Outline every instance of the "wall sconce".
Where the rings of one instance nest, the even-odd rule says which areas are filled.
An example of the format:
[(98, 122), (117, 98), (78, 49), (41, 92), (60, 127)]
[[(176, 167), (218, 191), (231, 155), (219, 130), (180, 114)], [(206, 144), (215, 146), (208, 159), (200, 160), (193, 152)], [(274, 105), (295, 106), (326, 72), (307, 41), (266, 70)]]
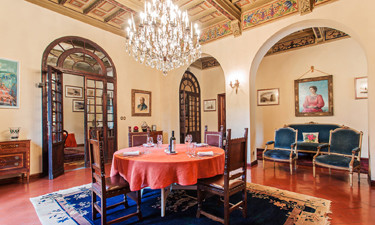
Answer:
[(234, 89), (235, 87), (236, 93), (237, 94), (239, 86), (239, 82), (236, 78), (234, 85), (233, 84), (231, 80), (230, 85), (230, 87)]

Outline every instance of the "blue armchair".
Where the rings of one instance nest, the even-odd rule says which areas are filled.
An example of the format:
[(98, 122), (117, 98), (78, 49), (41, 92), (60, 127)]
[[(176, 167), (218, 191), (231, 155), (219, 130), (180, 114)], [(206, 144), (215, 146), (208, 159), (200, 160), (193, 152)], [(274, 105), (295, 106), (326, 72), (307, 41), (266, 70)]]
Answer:
[[(316, 174), (315, 169), (316, 165), (324, 167), (332, 168), (336, 169), (349, 171), (350, 177), (350, 182), (351, 188), (353, 185), (353, 171), (358, 172), (358, 183), (360, 176), (360, 159), (361, 151), (362, 137), (363, 133), (347, 127), (339, 128), (330, 131), (330, 139), (329, 144), (324, 144), (319, 146), (317, 153), (313, 158), (313, 175), (315, 178)], [(320, 152), (324, 148), (328, 148), (328, 152)]]
[[(279, 129), (275, 131), (275, 140), (267, 142), (265, 148), (263, 152), (263, 169), (265, 166), (265, 160), (269, 160), (274, 161), (274, 167), (276, 161), (281, 162), (290, 162), (290, 173), (293, 174), (293, 160), (296, 165), (296, 161), (298, 157), (296, 148), (297, 136), (298, 130), (289, 127), (285, 127)], [(269, 145), (273, 145), (273, 149), (268, 149)]]

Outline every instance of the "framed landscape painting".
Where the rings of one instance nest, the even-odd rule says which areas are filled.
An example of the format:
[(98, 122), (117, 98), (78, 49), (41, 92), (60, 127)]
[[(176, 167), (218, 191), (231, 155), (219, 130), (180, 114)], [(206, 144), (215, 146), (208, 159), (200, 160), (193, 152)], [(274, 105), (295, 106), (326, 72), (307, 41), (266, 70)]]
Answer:
[(367, 99), (368, 97), (368, 81), (367, 77), (357, 77), (359, 78), (355, 78), (355, 99)]
[(72, 101), (73, 112), (84, 112), (84, 100), (80, 100), (74, 99)]
[(83, 96), (83, 88), (81, 87), (66, 85), (65, 86), (65, 97), (72, 98), (82, 98)]
[(16, 61), (5, 59), (0, 58), (0, 108), (19, 108), (19, 94), (20, 90), (19, 85), (19, 63)]
[(333, 116), (333, 94), (332, 75), (325, 76), (312, 78), (299, 79), (294, 81), (295, 91), (295, 114), (297, 117), (312, 116)]
[(204, 100), (204, 110), (205, 112), (212, 111), (216, 111), (216, 99), (207, 99), (209, 100)]
[(261, 89), (257, 90), (257, 105), (260, 106), (279, 105), (279, 90), (278, 88), (275, 88), (271, 89)]
[(147, 91), (132, 89), (132, 116), (151, 116), (151, 92), (149, 91)]

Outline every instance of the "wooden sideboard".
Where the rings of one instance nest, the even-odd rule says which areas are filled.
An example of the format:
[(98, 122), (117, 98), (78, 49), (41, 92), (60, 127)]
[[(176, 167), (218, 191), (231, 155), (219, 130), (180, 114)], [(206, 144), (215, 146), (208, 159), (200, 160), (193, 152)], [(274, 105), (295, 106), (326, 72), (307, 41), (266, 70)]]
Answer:
[(27, 183), (29, 183), (30, 169), (30, 140), (15, 140), (13, 141), (6, 141), (0, 142), (0, 176), (16, 174), (22, 174), (22, 180), (26, 175), (27, 179)]

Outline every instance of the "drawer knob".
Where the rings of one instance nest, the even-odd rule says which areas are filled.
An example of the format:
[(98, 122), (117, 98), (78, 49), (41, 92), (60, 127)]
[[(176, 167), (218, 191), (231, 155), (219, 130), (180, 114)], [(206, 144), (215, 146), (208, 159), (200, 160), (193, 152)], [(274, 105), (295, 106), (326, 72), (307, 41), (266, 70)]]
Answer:
[(13, 164), (16, 166), (18, 166), (20, 164), (17, 162)]
[(15, 156), (15, 159), (18, 160), (19, 158), (19, 156)]

